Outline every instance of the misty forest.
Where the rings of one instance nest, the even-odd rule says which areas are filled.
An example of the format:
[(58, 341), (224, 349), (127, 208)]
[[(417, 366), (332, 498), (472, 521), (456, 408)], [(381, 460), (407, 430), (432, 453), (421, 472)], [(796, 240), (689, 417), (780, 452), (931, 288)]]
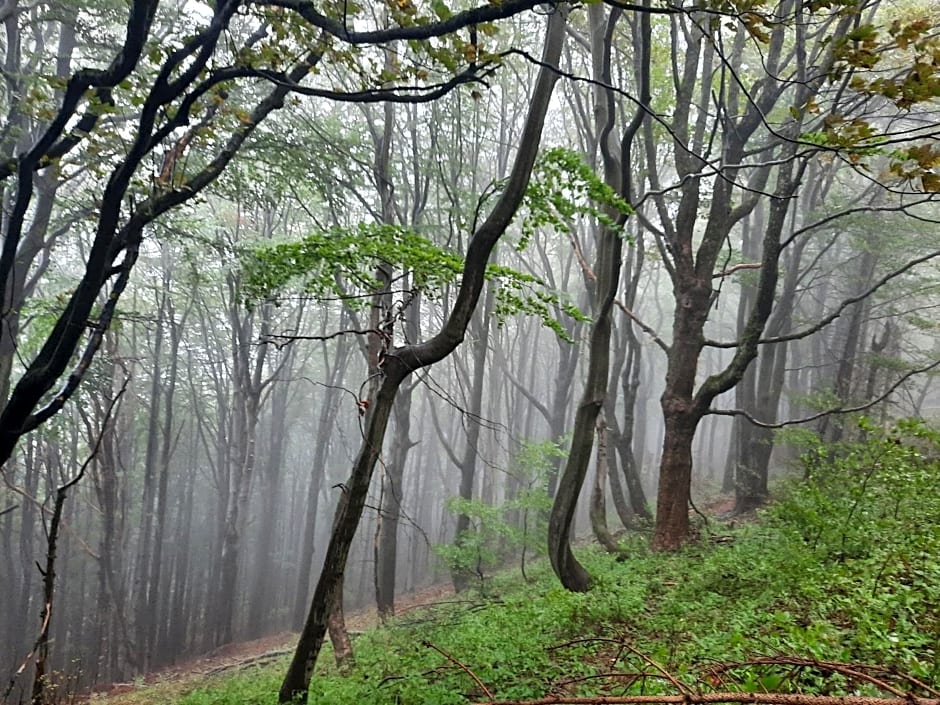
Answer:
[(0, 703), (214, 703), (762, 703), (766, 705), (940, 705), (940, 4), (922, 0), (2, 0), (0, 40)]

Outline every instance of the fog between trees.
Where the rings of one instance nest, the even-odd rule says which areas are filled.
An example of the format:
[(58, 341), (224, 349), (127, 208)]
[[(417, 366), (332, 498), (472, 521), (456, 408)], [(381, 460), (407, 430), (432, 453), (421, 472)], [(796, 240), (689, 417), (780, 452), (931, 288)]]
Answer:
[[(375, 463), (349, 559), (332, 570), (343, 600), (318, 605), (322, 614), (377, 604), (381, 615), (394, 614), (395, 596), (443, 580), (465, 589), (501, 565), (548, 553), (566, 588), (589, 586), (568, 541), (592, 533), (614, 550), (617, 530), (647, 531), (657, 548), (673, 549), (691, 537), (689, 502), (729, 492), (742, 513), (767, 501), (768, 479), (785, 475), (807, 432), (834, 444), (865, 433), (859, 412), (877, 426), (906, 415), (936, 418), (937, 316), (936, 73), (929, 3), (789, 3), (710, 8), (507, 2), (453, 15), (438, 2), (360, 8), (349, 35), (331, 5), (306, 18), (287, 3), (165, 5), (137, 0), (132, 7), (4, 4), (2, 317), (0, 360), (2, 481), (0, 488), (0, 670), (13, 702), (31, 698), (37, 662), (61, 689), (121, 681), (230, 642), (303, 627), (320, 574), (338, 507), (358, 490), (349, 469)], [(55, 564), (46, 561), (57, 493), (62, 487)], [(383, 445), (375, 416), (386, 402), (390, 418)]]

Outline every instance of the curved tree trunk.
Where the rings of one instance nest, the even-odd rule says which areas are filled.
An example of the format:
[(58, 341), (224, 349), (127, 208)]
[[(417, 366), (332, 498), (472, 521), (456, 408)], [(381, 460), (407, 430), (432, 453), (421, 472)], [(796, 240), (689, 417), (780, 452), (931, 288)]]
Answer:
[[(618, 227), (601, 226), (598, 235), (594, 320), (590, 336), (587, 380), (576, 414), (570, 451), (560, 480), (549, 520), (548, 535), (548, 552), (554, 572), (567, 589), (582, 592), (590, 588), (590, 577), (574, 556), (570, 547), (570, 537), (577, 502), (591, 457), (595, 422), (606, 398), (609, 370), (611, 327), (611, 312), (619, 284), (622, 246), (621, 230), (626, 221), (626, 214), (610, 213)], [(605, 181), (629, 201), (630, 195), (630, 145), (646, 114), (640, 109), (626, 129), (616, 154), (612, 138), (615, 116), (613, 92), (598, 89), (595, 106), (599, 137), (599, 147), (603, 156)], [(622, 11), (614, 7), (607, 21), (601, 5), (590, 5), (592, 51), (595, 57), (595, 77), (608, 86), (611, 80), (611, 34)], [(645, 104), (649, 99), (649, 52), (641, 48), (640, 102)], [(643, 26), (644, 47), (648, 47), (650, 26), (648, 14), (644, 13), (640, 20)]]
[(397, 348), (385, 358), (384, 377), (366, 416), (363, 442), (337, 509), (336, 519), (327, 549), (324, 564), (297, 647), (279, 692), (279, 702), (306, 702), (309, 685), (324, 638), (330, 610), (344, 575), (348, 554), (361, 517), (375, 465), (382, 447), (390, 415), (399, 386), (411, 372), (439, 361), (451, 353), (461, 343), (482, 289), (487, 262), (494, 246), (511, 222), (522, 201), (535, 160), (548, 107), (557, 77), (556, 73), (567, 21), (568, 7), (563, 3), (549, 17), (542, 67), (539, 72), (516, 159), (504, 190), (489, 216), (475, 233), (467, 251), (462, 279), (454, 306), (441, 331), (427, 342)]

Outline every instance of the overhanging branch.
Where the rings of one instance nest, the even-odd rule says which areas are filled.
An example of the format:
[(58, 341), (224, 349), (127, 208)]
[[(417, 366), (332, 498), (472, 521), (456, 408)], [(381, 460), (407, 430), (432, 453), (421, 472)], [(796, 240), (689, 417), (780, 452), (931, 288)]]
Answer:
[(857, 413), (868, 409), (885, 400), (899, 387), (912, 376), (928, 372), (940, 365), (940, 360), (936, 360), (930, 364), (910, 370), (893, 383), (886, 391), (877, 397), (865, 403), (849, 407), (842, 406), (834, 407), (800, 419), (796, 419), (773, 423), (762, 422), (756, 419), (749, 413), (741, 409), (717, 410), (709, 410), (705, 414), (724, 416), (741, 416), (757, 427), (768, 429), (779, 429), (795, 425), (809, 423), (829, 415), (840, 414)]

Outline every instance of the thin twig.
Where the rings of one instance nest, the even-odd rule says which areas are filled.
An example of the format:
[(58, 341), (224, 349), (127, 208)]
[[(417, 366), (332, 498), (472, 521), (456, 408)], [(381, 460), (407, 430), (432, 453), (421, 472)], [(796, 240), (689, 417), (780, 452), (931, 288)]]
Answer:
[(447, 659), (456, 665), (469, 675), (491, 702), (494, 701), (494, 697), (489, 689), (483, 683), (480, 679), (470, 668), (448, 653), (439, 647), (426, 640), (422, 642), (423, 645), (436, 651), (442, 655)]
[(475, 703), (475, 705), (715, 705), (722, 703), (745, 705), (940, 705), (940, 698), (925, 698), (910, 696), (903, 698), (887, 698), (856, 696), (832, 696), (800, 694), (721, 692), (703, 694), (689, 693), (678, 695), (650, 695), (581, 697), (557, 695), (547, 696), (541, 698), (497, 701), (492, 699)]
[[(753, 666), (762, 666), (783, 665), (804, 668), (808, 668), (840, 674), (856, 680), (864, 681), (898, 697), (908, 697), (906, 692), (869, 673), (868, 671), (887, 673), (882, 667), (813, 660), (783, 656), (773, 656), (752, 659), (744, 662), (721, 664), (714, 667), (708, 672), (714, 674), (726, 672), (735, 669)], [(897, 675), (935, 694), (939, 694), (918, 681), (902, 675)]]
[(686, 695), (690, 695), (694, 692), (669, 673), (665, 668), (652, 658), (625, 642), (622, 642), (624, 647), (656, 669), (668, 680), (672, 683), (675, 688)]

